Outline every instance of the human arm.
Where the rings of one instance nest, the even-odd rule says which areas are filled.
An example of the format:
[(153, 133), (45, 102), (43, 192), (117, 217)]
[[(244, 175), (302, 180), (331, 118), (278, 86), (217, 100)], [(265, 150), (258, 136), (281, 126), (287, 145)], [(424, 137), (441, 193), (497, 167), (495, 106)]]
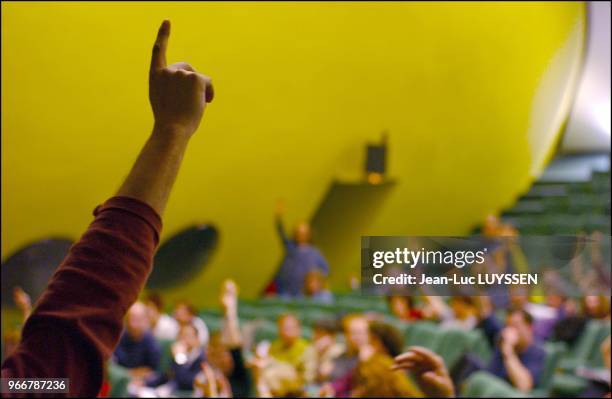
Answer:
[(150, 205), (158, 214), (162, 215), (190, 138), (198, 128), (207, 102), (212, 101), (214, 94), (210, 78), (200, 74), (187, 63), (181, 62), (167, 66), (166, 53), (170, 31), (169, 21), (164, 21), (159, 30), (153, 50), (149, 74), (149, 97), (155, 120), (153, 131), (141, 152), (128, 176), (116, 195), (135, 198)]
[(507, 327), (502, 331), (501, 336), (500, 348), (505, 369), (507, 373), (508, 379), (516, 388), (523, 392), (528, 392), (532, 390), (535, 384), (534, 381), (534, 377), (526, 366), (522, 362), (518, 356), (516, 346), (518, 338), (516, 331), (511, 327)]
[(279, 199), (276, 204), (275, 211), (275, 223), (278, 234), (282, 242), (285, 247), (290, 246), (291, 242), (290, 238), (287, 236), (282, 219), (284, 214), (284, 202)]
[(21, 312), (22, 312), (23, 322), (28, 318), (31, 312), (32, 306), (30, 296), (20, 287), (18, 286), (13, 289), (13, 298), (16, 305)]
[(118, 194), (94, 210), (95, 219), (58, 268), (24, 326), (21, 343), (16, 350), (2, 365), (2, 378), (70, 378), (70, 396), (95, 397), (101, 385), (105, 361), (109, 358), (117, 343), (123, 326), (123, 319), (129, 307), (134, 303), (150, 272), (154, 253), (159, 241), (162, 213), (189, 137), (198, 126), (205, 104), (204, 93), (208, 91), (209, 79), (178, 67), (165, 68), (165, 52), (169, 31), (169, 24), (166, 20), (160, 28), (154, 49), (150, 81), (151, 102), (155, 117), (155, 126), (152, 134)]
[(428, 397), (452, 398), (455, 394), (454, 385), (442, 358), (435, 353), (425, 348), (416, 346), (411, 346), (408, 351), (396, 357), (392, 370), (409, 370), (423, 393)]
[(242, 335), (240, 331), (238, 316), (238, 310), (237, 306), (238, 302), (238, 289), (236, 283), (232, 280), (226, 280), (223, 284), (222, 291), (220, 299), (224, 313), (224, 323), (223, 330), (226, 345), (231, 349), (242, 347)]

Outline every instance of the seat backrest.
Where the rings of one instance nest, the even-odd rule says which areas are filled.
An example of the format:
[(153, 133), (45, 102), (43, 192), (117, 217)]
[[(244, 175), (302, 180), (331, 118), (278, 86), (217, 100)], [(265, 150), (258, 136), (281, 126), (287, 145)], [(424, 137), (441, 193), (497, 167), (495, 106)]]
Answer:
[(519, 391), (503, 380), (485, 371), (477, 371), (470, 375), (463, 386), (461, 397), (490, 398), (501, 398), (524, 397), (528, 397), (528, 395)]
[(440, 332), (439, 326), (434, 323), (426, 321), (414, 322), (408, 335), (408, 339), (407, 346), (421, 346), (430, 349), (435, 350), (440, 336), (439, 332)]
[(546, 353), (545, 363), (536, 388), (543, 390), (548, 390), (551, 384), (553, 376), (561, 360), (562, 356), (565, 351), (565, 347), (562, 343), (547, 342), (544, 346)]
[(174, 341), (169, 339), (156, 339), (160, 346), (160, 350), (161, 354), (159, 367), (157, 371), (164, 372), (169, 370), (171, 366), (173, 358), (172, 351), (172, 345)]
[(449, 328), (441, 331), (436, 347), (436, 351), (443, 358), (448, 369), (450, 370), (464, 354), (470, 351), (470, 337), (467, 331), (456, 328)]
[(601, 344), (607, 337), (611, 335), (611, 326), (609, 321), (603, 322), (598, 320), (597, 324), (599, 325), (599, 330), (593, 346), (588, 356), (587, 363), (588, 366), (593, 367), (600, 368), (604, 366), (603, 356), (601, 352)]
[(584, 330), (574, 345), (573, 345), (568, 354), (570, 357), (574, 358), (580, 362), (586, 362), (596, 346), (598, 342), (598, 338), (602, 327), (600, 322), (596, 320), (591, 320), (586, 323)]
[(469, 352), (476, 355), (487, 365), (492, 355), (492, 350), (490, 344), (488, 340), (484, 334), (481, 329), (476, 329), (468, 332), (468, 335), (470, 348)]

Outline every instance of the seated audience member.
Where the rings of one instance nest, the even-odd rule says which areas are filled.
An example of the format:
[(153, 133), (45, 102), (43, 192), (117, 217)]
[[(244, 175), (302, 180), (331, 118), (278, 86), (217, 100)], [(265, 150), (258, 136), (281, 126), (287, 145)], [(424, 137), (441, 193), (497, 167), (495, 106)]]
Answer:
[(201, 371), (196, 376), (194, 380), (194, 390), (193, 397), (218, 398), (216, 397), (227, 398), (232, 397), (232, 391), (229, 383), (225, 375), (220, 370), (215, 368), (209, 363), (203, 362), (201, 366)]
[(126, 328), (120, 339), (113, 356), (116, 363), (128, 369), (133, 380), (146, 381), (153, 378), (155, 370), (159, 367), (161, 352), (159, 345), (151, 333), (149, 321), (145, 305), (141, 302), (137, 302), (129, 309), (126, 320)]
[(272, 342), (269, 351), (269, 355), (277, 361), (287, 363), (294, 367), (301, 378), (306, 374), (313, 374), (309, 367), (312, 367), (313, 351), (308, 341), (302, 337), (301, 324), (295, 315), (291, 314), (284, 314), (279, 317), (277, 322), (278, 326), (278, 338)]
[(178, 322), (179, 328), (188, 325), (193, 325), (196, 329), (198, 333), (198, 337), (202, 346), (206, 346), (209, 339), (209, 331), (204, 321), (200, 318), (197, 315), (196, 309), (189, 303), (185, 301), (181, 301), (175, 305), (174, 316), (175, 320)]
[(282, 203), (278, 202), (276, 212), (276, 219), (277, 229), (282, 241), (285, 253), (282, 263), (273, 283), (275, 287), (277, 294), (281, 296), (296, 297), (301, 295), (307, 273), (312, 270), (318, 270), (326, 276), (329, 272), (329, 268), (326, 261), (318, 249), (311, 244), (311, 230), (309, 224), (305, 222), (301, 222), (296, 226), (293, 239), (290, 239), (286, 234), (282, 222), (282, 214), (284, 213)]
[(94, 397), (99, 393), (103, 379), (104, 364), (119, 341), (126, 312), (136, 300), (151, 270), (154, 251), (158, 244), (162, 223), (161, 218), (190, 139), (199, 127), (206, 104), (212, 101), (214, 94), (211, 80), (186, 63), (166, 64), (166, 52), (170, 30), (170, 21), (164, 21), (159, 29), (153, 48), (149, 72), (149, 97), (155, 122), (151, 133), (132, 168), (116, 195), (94, 210), (95, 218), (81, 238), (71, 247), (69, 253), (56, 270), (25, 324), (19, 346), (2, 364), (2, 378), (48, 378), (60, 376), (69, 379), (69, 397)]
[(515, 310), (510, 312), (507, 318), (506, 326), (500, 333), (500, 342), (487, 369), (491, 373), (506, 380), (523, 392), (527, 392), (537, 385), (543, 367), (546, 354), (543, 348), (535, 342), (533, 332), (533, 320), (529, 313), (523, 310)]
[(582, 305), (583, 311), (586, 317), (591, 319), (600, 320), (610, 320), (610, 297), (602, 295), (588, 295), (582, 298)]
[(489, 325), (484, 331), (494, 336), (493, 340), (495, 343), (494, 352), (488, 365), (482, 364), (479, 360), (469, 355), (455, 367), (453, 374), (456, 382), (461, 382), (472, 372), (479, 369), (483, 369), (507, 381), (522, 392), (529, 392), (537, 385), (545, 362), (546, 352), (534, 338), (533, 327), (533, 320), (527, 311), (520, 309), (510, 310), (506, 318), (506, 326), (502, 327), (492, 315), (484, 321)]
[(246, 367), (246, 363), (242, 351), (243, 342), (238, 319), (238, 297), (237, 293), (238, 289), (234, 281), (230, 280), (226, 280), (223, 284), (220, 300), (224, 313), (224, 320), (222, 332), (212, 335), (207, 350), (208, 362), (212, 368), (220, 371), (227, 379), (229, 383), (232, 397), (248, 397), (252, 395), (252, 380), (250, 372)]
[(360, 314), (352, 314), (344, 317), (342, 324), (344, 336), (346, 344), (345, 352), (335, 359), (332, 371), (329, 375), (328, 379), (330, 383), (323, 386), (321, 396), (328, 396), (345, 397), (349, 395), (352, 388), (352, 382), (354, 373), (359, 363), (359, 358), (360, 348), (369, 345), (369, 322), (366, 317)]
[(256, 397), (265, 398), (297, 398), (305, 396), (303, 380), (295, 368), (286, 362), (279, 362), (272, 359), (260, 359), (256, 358), (252, 363), (253, 374), (255, 379), (256, 393)]
[(335, 320), (322, 319), (315, 322), (313, 326), (313, 342), (312, 346), (314, 350), (314, 357), (313, 362), (315, 366), (311, 368), (312, 373), (305, 376), (308, 383), (321, 383), (329, 381), (330, 376), (333, 370), (335, 360), (345, 352), (345, 346), (341, 343), (337, 342), (336, 337), (338, 327)]
[(449, 298), (449, 304), (447, 305), (442, 298), (435, 296), (426, 296), (424, 297), (428, 307), (423, 312), (428, 319), (432, 319), (440, 321), (440, 328), (457, 328), (467, 330), (471, 330), (477, 325), (478, 321), (476, 314), (476, 308), (471, 297), (467, 296), (453, 296)]
[(328, 304), (333, 303), (334, 299), (333, 295), (330, 290), (325, 287), (325, 276), (321, 271), (317, 269), (313, 269), (306, 274), (303, 292), (304, 297), (308, 298), (314, 301)]
[(207, 360), (198, 335), (198, 331), (194, 325), (190, 324), (185, 324), (180, 328), (177, 340), (172, 346), (172, 352), (173, 358), (171, 366), (171, 372), (168, 384), (172, 392), (177, 390), (184, 391), (192, 391), (195, 377), (202, 369), (202, 364)]
[(392, 295), (387, 297), (388, 304), (392, 314), (400, 320), (409, 321), (422, 320), (424, 317), (423, 313), (421, 310), (414, 306), (414, 302), (413, 297), (409, 296), (396, 295)]
[(147, 310), (151, 325), (152, 332), (155, 337), (160, 340), (176, 340), (179, 328), (178, 322), (173, 318), (167, 314), (163, 313), (164, 306), (161, 296), (157, 293), (149, 293), (144, 302), (147, 307)]
[[(192, 391), (195, 379), (202, 370), (203, 364), (206, 364), (206, 358), (198, 337), (197, 329), (190, 323), (180, 327), (176, 342), (171, 346), (172, 359), (169, 372), (162, 374), (160, 373), (146, 381), (146, 387), (141, 384), (131, 384), (128, 388), (128, 392), (135, 396), (141, 397), (152, 396), (167, 396), (172, 395), (180, 391)], [(156, 387), (154, 390), (148, 387)]]
[[(579, 308), (577, 312), (568, 311), (566, 305), (563, 317), (558, 320), (553, 327), (551, 335), (554, 340), (565, 342), (569, 345), (573, 345), (582, 334), (589, 320), (610, 320), (610, 309), (609, 298), (605, 296), (588, 295), (581, 299)], [(566, 302), (573, 302), (569, 300)]]
[(400, 333), (393, 327), (387, 324), (376, 322), (371, 322), (369, 330), (369, 343), (361, 347), (359, 351), (359, 363), (353, 375), (351, 383), (352, 387), (351, 392), (351, 397), (422, 397), (423, 395), (409, 379), (404, 372), (391, 370), (394, 363), (394, 357), (400, 355), (403, 345), (403, 340)]

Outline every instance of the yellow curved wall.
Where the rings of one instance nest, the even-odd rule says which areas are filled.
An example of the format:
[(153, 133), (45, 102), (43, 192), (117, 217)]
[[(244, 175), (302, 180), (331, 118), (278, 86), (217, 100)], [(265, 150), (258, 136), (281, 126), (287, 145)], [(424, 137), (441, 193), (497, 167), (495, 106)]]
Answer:
[(585, 9), (584, 3), (495, 3), (357, 3), (244, 4), (142, 3), (116, 4), (2, 3), (2, 258), (28, 242), (52, 235), (78, 237), (90, 220), (93, 207), (114, 193), (151, 129), (152, 120), (147, 98), (147, 71), (151, 46), (160, 21), (168, 17), (173, 24), (168, 61), (186, 61), (213, 77), (217, 95), (190, 147), (165, 216), (164, 237), (194, 222), (213, 221), (221, 231), (220, 246), (209, 267), (185, 287), (168, 293), (170, 299), (189, 297), (201, 304), (214, 299), (221, 278), (234, 275), (246, 296), (256, 295), (274, 270), (282, 253), (271, 222), (275, 198), (282, 197), (287, 201), (287, 223), (312, 216), (333, 178), (353, 180), (360, 177), (364, 141), (378, 139), (381, 129), (390, 129), (390, 173), (398, 181), (369, 225), (351, 233), (350, 245), (326, 254), (333, 262), (332, 283), (340, 286), (349, 271), (357, 271), (360, 234), (463, 234), (486, 214), (509, 204), (541, 169), (565, 118), (580, 65), (583, 44)]

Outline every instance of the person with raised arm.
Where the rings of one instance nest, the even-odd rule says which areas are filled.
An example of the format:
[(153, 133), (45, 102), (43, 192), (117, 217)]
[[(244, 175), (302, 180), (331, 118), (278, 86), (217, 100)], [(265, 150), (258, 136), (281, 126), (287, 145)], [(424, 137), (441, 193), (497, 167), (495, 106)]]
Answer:
[(214, 99), (211, 79), (199, 73), (190, 65), (184, 62), (166, 65), (166, 52), (170, 30), (170, 21), (164, 21), (159, 29), (153, 49), (149, 77), (149, 97), (154, 116), (154, 128), (129, 174), (115, 196), (94, 210), (94, 220), (60, 265), (26, 321), (19, 346), (2, 364), (1, 378), (69, 378), (69, 396), (93, 397), (97, 395), (102, 384), (104, 365), (120, 339), (125, 313), (136, 300), (150, 272), (162, 225), (161, 218), (189, 141), (200, 124), (206, 104)]

